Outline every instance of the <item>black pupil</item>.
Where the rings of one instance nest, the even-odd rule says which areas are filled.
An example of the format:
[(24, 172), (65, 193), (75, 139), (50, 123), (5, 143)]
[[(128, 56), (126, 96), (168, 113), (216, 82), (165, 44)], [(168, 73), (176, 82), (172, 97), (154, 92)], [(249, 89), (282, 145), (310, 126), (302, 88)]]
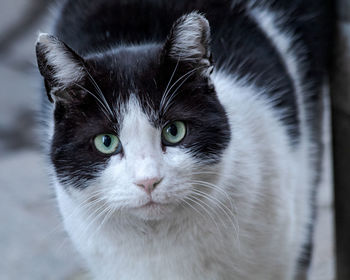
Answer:
[(169, 134), (170, 133), (172, 136), (176, 136), (178, 132), (178, 130), (175, 124), (171, 124), (167, 130)]
[(107, 147), (109, 147), (111, 144), (112, 140), (110, 136), (108, 135), (104, 135), (102, 139), (103, 144)]

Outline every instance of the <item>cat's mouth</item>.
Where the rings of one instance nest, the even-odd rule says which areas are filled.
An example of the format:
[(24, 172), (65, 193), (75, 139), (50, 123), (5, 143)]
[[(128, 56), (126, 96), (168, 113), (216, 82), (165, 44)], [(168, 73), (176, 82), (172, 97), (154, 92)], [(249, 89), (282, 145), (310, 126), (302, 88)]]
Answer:
[(134, 212), (135, 215), (147, 220), (157, 220), (161, 219), (168, 214), (173, 211), (174, 207), (174, 205), (167, 203), (158, 202), (151, 199), (150, 198), (147, 202), (131, 208), (132, 212)]
[(159, 205), (161, 205), (161, 203), (153, 202), (155, 201), (151, 200), (145, 204), (141, 206), (140, 207), (140, 208), (155, 207)]
[(164, 207), (169, 204), (157, 202), (151, 199), (149, 201), (139, 206), (134, 207), (134, 209), (144, 209), (160, 207)]

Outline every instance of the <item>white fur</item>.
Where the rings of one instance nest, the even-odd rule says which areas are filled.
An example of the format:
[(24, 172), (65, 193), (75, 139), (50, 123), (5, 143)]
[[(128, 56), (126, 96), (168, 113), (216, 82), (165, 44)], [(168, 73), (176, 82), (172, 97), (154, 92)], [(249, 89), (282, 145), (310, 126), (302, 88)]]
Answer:
[[(286, 26), (283, 21), (283, 20), (286, 15), (281, 13), (277, 14), (266, 9), (258, 8), (251, 9), (251, 16), (262, 29), (267, 37), (269, 38), (279, 54), (284, 63), (287, 72), (292, 80), (296, 95), (296, 99), (298, 107), (298, 119), (300, 123), (303, 136), (304, 135), (308, 135), (308, 130), (306, 124), (305, 109), (303, 97), (305, 93), (301, 80), (300, 74), (301, 72), (301, 50), (298, 50), (296, 46), (298, 44), (294, 34), (290, 31), (281, 32), (277, 26)], [(297, 56), (297, 51), (299, 51)]]
[[(266, 8), (260, 7), (256, 7), (251, 9), (250, 15), (255, 22), (259, 24), (267, 37), (269, 38), (282, 59), (286, 68), (287, 72), (291, 78), (295, 91), (298, 110), (298, 119), (300, 124), (301, 140), (293, 156), (300, 164), (297, 174), (305, 179), (304, 183), (296, 186), (297, 201), (302, 200), (306, 203), (301, 203), (295, 209), (295, 215), (296, 219), (303, 219), (303, 222), (298, 224), (303, 226), (312, 222), (311, 215), (311, 211), (312, 201), (311, 197), (312, 187), (315, 181), (316, 176), (315, 171), (316, 159), (315, 154), (318, 153), (316, 146), (310, 142), (311, 136), (308, 125), (310, 117), (307, 112), (311, 110), (307, 105), (305, 101), (308, 94), (308, 84), (302, 83), (301, 77), (303, 69), (304, 50), (300, 41), (294, 33), (286, 27), (287, 20), (290, 15), (280, 12), (271, 12)], [(303, 233), (299, 236), (306, 236), (306, 229), (302, 227)]]
[[(295, 265), (306, 237), (306, 227), (310, 220), (309, 194), (313, 175), (306, 150), (309, 146), (307, 136), (302, 132), (300, 144), (296, 149), (290, 148), (284, 127), (273, 111), (271, 101), (264, 99), (255, 88), (218, 71), (211, 76), (220, 100), (228, 115), (233, 136), (220, 163), (210, 168), (201, 166), (181, 148), (169, 147), (163, 152), (160, 145), (161, 131), (153, 127), (134, 97), (124, 109), (120, 138), (126, 155), (113, 156), (99, 178), (84, 190), (72, 189), (68, 192), (56, 181), (56, 191), (65, 226), (76, 247), (86, 259), (95, 279), (103, 280), (144, 279), (195, 279), (292, 280), (296, 269)], [(163, 205), (150, 208), (136, 209), (149, 201), (148, 196), (134, 183), (137, 179), (154, 176), (164, 178), (151, 197)], [(195, 188), (211, 197), (198, 199), (197, 203), (189, 201), (190, 206), (183, 201)], [(286, 62), (295, 82), (299, 78), (293, 75), (294, 64), (299, 63), (291, 56)], [(281, 35), (282, 43), (274, 42), (281, 53), (291, 38)], [(191, 182), (192, 180), (205, 181), (205, 185)]]
[[(66, 228), (79, 251), (85, 256), (96, 279), (279, 279), (292, 279), (295, 268), (293, 264), (299, 255), (308, 216), (297, 212), (308, 204), (306, 192), (308, 181), (307, 172), (299, 171), (305, 159), (289, 149), (283, 128), (273, 115), (267, 101), (255, 96), (256, 89), (232, 81), (222, 73), (215, 73), (213, 78), (220, 100), (224, 104), (229, 116), (233, 137), (221, 163), (210, 170), (203, 170), (208, 175), (191, 175), (197, 166), (189, 155), (177, 148), (170, 148), (164, 154), (160, 147), (160, 132), (151, 126), (134, 99), (130, 102), (126, 112), (120, 137), (125, 149), (125, 157), (114, 156), (98, 181), (84, 191), (73, 191), (69, 194), (57, 183), (56, 189)], [(203, 180), (218, 185), (224, 192), (200, 186), (201, 190), (211, 194), (212, 200), (205, 200), (207, 212), (197, 204), (193, 203), (195, 209), (179, 203), (191, 190), (190, 178)], [(163, 182), (156, 189), (153, 196), (156, 201), (170, 204), (152, 209), (131, 209), (147, 202), (147, 195), (133, 183), (138, 177), (147, 175), (164, 177)], [(92, 214), (101, 205), (114, 206), (113, 215), (105, 221), (104, 215)], [(81, 206), (82, 201), (89, 198), (102, 200), (88, 211)], [(220, 210), (218, 201), (227, 207)], [(101, 191), (96, 197), (91, 193), (97, 190)], [(213, 176), (211, 172), (216, 172), (219, 176)]]

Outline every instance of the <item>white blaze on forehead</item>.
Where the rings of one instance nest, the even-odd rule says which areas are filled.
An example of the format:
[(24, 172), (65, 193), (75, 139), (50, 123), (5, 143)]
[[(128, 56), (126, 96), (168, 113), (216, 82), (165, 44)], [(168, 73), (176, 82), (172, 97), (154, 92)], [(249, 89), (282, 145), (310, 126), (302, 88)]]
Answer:
[(160, 170), (162, 158), (161, 139), (161, 132), (150, 123), (149, 119), (142, 109), (136, 97), (132, 95), (129, 102), (125, 108), (119, 136), (122, 143), (125, 154), (128, 170), (132, 171), (134, 179), (140, 179), (158, 177), (161, 175)]

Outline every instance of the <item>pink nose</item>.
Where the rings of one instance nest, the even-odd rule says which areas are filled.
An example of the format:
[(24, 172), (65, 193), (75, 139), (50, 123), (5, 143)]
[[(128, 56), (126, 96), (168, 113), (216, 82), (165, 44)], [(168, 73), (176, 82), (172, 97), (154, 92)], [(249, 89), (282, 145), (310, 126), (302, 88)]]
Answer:
[(145, 190), (147, 194), (150, 194), (156, 187), (161, 181), (163, 179), (155, 177), (157, 178), (144, 179), (136, 181), (135, 184)]

